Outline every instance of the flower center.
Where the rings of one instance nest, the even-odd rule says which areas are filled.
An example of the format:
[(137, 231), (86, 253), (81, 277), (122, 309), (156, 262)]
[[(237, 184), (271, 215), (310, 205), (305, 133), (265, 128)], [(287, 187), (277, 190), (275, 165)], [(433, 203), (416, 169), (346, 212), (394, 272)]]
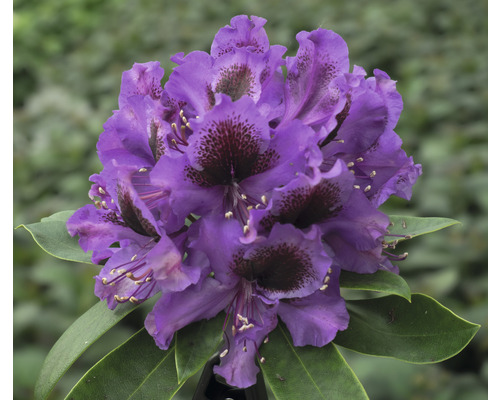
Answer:
[(292, 292), (300, 289), (316, 278), (310, 256), (303, 250), (292, 244), (284, 243), (280, 243), (272, 246), (258, 248), (252, 252), (248, 258), (243, 258), (242, 253), (235, 256), (232, 271), (249, 282), (256, 282), (260, 288), (273, 292)]

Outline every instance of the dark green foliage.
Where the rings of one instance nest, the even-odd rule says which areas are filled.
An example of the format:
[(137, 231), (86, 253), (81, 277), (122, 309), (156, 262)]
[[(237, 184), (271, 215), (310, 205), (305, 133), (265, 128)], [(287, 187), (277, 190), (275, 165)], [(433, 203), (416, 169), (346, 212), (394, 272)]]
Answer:
[[(383, 209), (389, 214), (448, 217), (461, 221), (463, 225), (400, 243), (396, 252), (409, 251), (409, 258), (398, 266), (413, 292), (427, 293), (463, 317), (483, 326), (464, 352), (440, 365), (410, 366), (398, 361), (368, 357), (342, 351), (372, 399), (431, 398), (454, 399), (486, 399), (487, 349), (487, 2), (466, 0), (324, 1), (229, 1), (191, 2), (142, 0), (54, 0), (30, 1), (14, 0), (14, 225), (33, 223), (60, 210), (75, 209), (87, 203), (88, 176), (101, 169), (94, 150), (102, 125), (116, 107), (122, 71), (136, 62), (159, 60), (167, 71), (172, 66), (169, 57), (179, 51), (208, 50), (214, 34), (236, 14), (247, 13), (268, 18), (267, 31), (272, 44), (285, 44), (292, 56), (297, 46), (294, 37), (299, 30), (323, 27), (340, 33), (349, 45), (351, 64), (361, 65), (370, 73), (376, 67), (386, 71), (397, 83), (406, 106), (396, 129), (403, 139), (406, 151), (422, 164), (424, 173), (416, 185), (411, 203), (394, 198)], [(65, 329), (96, 302), (93, 292), (95, 266), (69, 263), (45, 255), (24, 231), (16, 230), (14, 244), (14, 399), (32, 399), (36, 377), (46, 354)], [(71, 369), (50, 398), (62, 398), (92, 364), (142, 326), (145, 313), (136, 312), (96, 343)]]

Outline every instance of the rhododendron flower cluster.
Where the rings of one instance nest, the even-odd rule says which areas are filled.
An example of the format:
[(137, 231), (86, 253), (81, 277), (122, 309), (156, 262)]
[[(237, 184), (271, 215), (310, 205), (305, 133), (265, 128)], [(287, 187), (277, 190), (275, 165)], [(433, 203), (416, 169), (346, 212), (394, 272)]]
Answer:
[(79, 235), (81, 248), (92, 252), (92, 262), (104, 265), (96, 279), (95, 294), (113, 309), (123, 302), (141, 303), (161, 291), (161, 295), (144, 323), (160, 349), (168, 349), (176, 331), (194, 321), (211, 318), (224, 311), (227, 316), (223, 327), (225, 342), (220, 354), (221, 363), (213, 369), (231, 385), (245, 388), (256, 383), (257, 362), (265, 362), (258, 350), (280, 319), (287, 325), (295, 346), (324, 346), (349, 325), (349, 317), (338, 284), (341, 269), (367, 275), (381, 269), (398, 273), (394, 261), (400, 258), (387, 252), (384, 239), (390, 219), (377, 208), (392, 195), (408, 199), (421, 169), (401, 148), (401, 140), (394, 130), (403, 106), (395, 82), (385, 73), (376, 69), (370, 78), (359, 65), (350, 70), (347, 45), (339, 35), (326, 29), (297, 33), (298, 49), (296, 56), (283, 58), (287, 48), (277, 45), (270, 46), (262, 17), (237, 16), (216, 34), (209, 53), (198, 51), (171, 57), (177, 65), (162, 87), (163, 70), (158, 62), (137, 64), (123, 74), (118, 108), (105, 124), (96, 148), (104, 169), (89, 179), (93, 182), (89, 194), (94, 203), (77, 210), (67, 223), (70, 234)]

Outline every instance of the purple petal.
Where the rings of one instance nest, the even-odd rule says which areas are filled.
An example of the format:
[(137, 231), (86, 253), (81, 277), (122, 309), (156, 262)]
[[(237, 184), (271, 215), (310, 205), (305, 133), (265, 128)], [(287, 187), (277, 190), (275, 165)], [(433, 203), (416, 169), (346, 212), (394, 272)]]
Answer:
[(202, 115), (213, 106), (213, 95), (211, 83), (214, 79), (216, 72), (213, 67), (215, 60), (208, 54), (200, 51), (196, 51), (186, 55), (179, 66), (174, 68), (165, 87), (165, 91), (173, 98), (190, 105), (195, 111), (197, 115)]
[(152, 277), (151, 266), (147, 261), (148, 252), (154, 245), (152, 241), (145, 238), (140, 241), (129, 244), (128, 246), (114, 253), (106, 263), (99, 275), (96, 277), (95, 294), (102, 300), (107, 300), (109, 309), (114, 309), (118, 303), (131, 302), (135, 304), (140, 303), (156, 294), (160, 289)]
[(211, 55), (216, 58), (221, 56), (237, 48), (247, 48), (253, 52), (262, 53), (269, 49), (269, 41), (266, 33), (263, 27), (267, 21), (263, 18), (252, 16), (249, 18), (245, 15), (239, 15), (232, 18), (230, 24), (219, 30), (215, 37), (211, 47)]
[(174, 244), (167, 236), (163, 236), (150, 252), (147, 256), (147, 261), (153, 271), (153, 276), (158, 283), (163, 293), (167, 293), (173, 291), (181, 291), (190, 285), (196, 283), (200, 277), (201, 268), (197, 266), (186, 266), (182, 265), (182, 255)]
[(240, 223), (234, 219), (226, 220), (222, 220), (216, 217), (206, 217), (197, 222), (199, 229), (199, 236), (191, 243), (190, 247), (196, 249), (205, 253), (208, 257), (212, 270), (215, 274), (215, 278), (224, 284), (233, 285), (238, 278), (233, 272), (231, 267), (242, 246), (239, 240), (243, 233)]
[(370, 183), (371, 189), (367, 194), (375, 206), (379, 206), (392, 195), (398, 196), (407, 200), (411, 199), (412, 187), (418, 178), (422, 173), (421, 164), (414, 164), (412, 157), (408, 157), (401, 147), (402, 142), (399, 136), (393, 131), (388, 131), (382, 135), (372, 147), (362, 154), (363, 162), (356, 164), (357, 175), (369, 176), (374, 170), (376, 174), (368, 183), (365, 178), (363, 180), (365, 184)]
[[(286, 84), (285, 98), (286, 110), (281, 123), (285, 124), (297, 117), (310, 126), (318, 126), (332, 119), (332, 115), (336, 114), (342, 110), (344, 100), (335, 83), (335, 78), (344, 73), (348, 72), (349, 65), (347, 45), (341, 37), (334, 32), (323, 29), (319, 29), (311, 32), (302, 31), (296, 35), (299, 43), (299, 49), (296, 57), (287, 58), (286, 63), (288, 72)], [(330, 126), (326, 129), (334, 128)]]
[(206, 278), (194, 286), (191, 286), (182, 291), (163, 294), (147, 317), (145, 323), (146, 328), (155, 341), (158, 347), (164, 350), (168, 349), (173, 336), (176, 331), (193, 322), (204, 319), (209, 319), (214, 317), (228, 305), (234, 297), (235, 292), (232, 288), (222, 285), (214, 279), (210, 278)]
[(373, 206), (360, 190), (356, 189), (352, 193), (345, 206), (338, 216), (321, 226), (324, 233), (323, 240), (331, 248), (335, 263), (344, 269), (360, 273), (371, 273), (381, 268), (388, 269), (383, 266), (386, 258), (382, 256), (382, 241), (389, 223), (388, 217)]
[(149, 96), (155, 100), (159, 99), (162, 91), (161, 82), (164, 72), (163, 68), (160, 67), (160, 62), (156, 61), (155, 62), (141, 63), (134, 63), (133, 68), (123, 73), (122, 78), (121, 89), (119, 97), (119, 105), (120, 109), (126, 105), (129, 97), (136, 95)]
[(110, 252), (107, 250), (110, 245), (116, 242), (129, 239), (137, 241), (140, 236), (126, 225), (124, 222), (117, 218), (115, 212), (110, 210), (96, 209), (94, 205), (86, 205), (75, 212), (67, 221), (67, 228), (71, 236), (80, 235), (79, 244), (84, 251), (93, 251), (92, 262), (97, 263), (103, 259), (110, 256)]
[(310, 128), (298, 120), (294, 120), (285, 127), (278, 127), (273, 133), (274, 136), (270, 142), (267, 154), (272, 154), (275, 161), (271, 163), (259, 163), (260, 167), (255, 175), (247, 179), (242, 185), (246, 192), (250, 193), (258, 198), (276, 187), (287, 184), (299, 174), (308, 171), (310, 167), (315, 167), (321, 163), (321, 154), (317, 149), (316, 144), (319, 136)]
[(292, 299), (280, 302), (278, 308), (278, 314), (290, 331), (295, 346), (300, 346), (311, 345), (321, 347), (332, 341), (335, 337), (337, 332), (346, 329), (348, 325), (349, 317), (344, 300), (340, 295), (338, 280), (340, 270), (337, 266), (329, 276), (328, 287), (323, 291), (318, 291), (307, 297), (296, 299)]
[[(245, 388), (255, 384), (259, 369), (255, 364), (255, 356), (259, 354), (258, 349), (268, 334), (276, 327), (277, 323), (276, 306), (269, 306), (257, 300), (254, 305), (255, 309), (258, 309), (259, 320), (253, 320), (255, 326), (242, 332), (237, 331), (234, 336), (229, 328), (225, 336), (228, 341), (226, 344), (227, 353), (221, 352), (221, 361), (219, 366), (214, 366), (214, 372), (224, 377), (227, 383), (236, 387)], [(261, 359), (260, 362), (266, 362)]]
[(267, 240), (257, 241), (244, 253), (241, 263), (235, 267), (234, 272), (249, 281), (256, 281), (259, 292), (271, 300), (308, 296), (322, 286), (323, 280), (332, 262), (323, 249), (320, 230), (313, 226), (309, 232), (305, 233), (289, 225), (275, 224), (272, 229)]
[(192, 167), (186, 155), (176, 158), (168, 157), (162, 157), (153, 169), (151, 173), (151, 180), (153, 184), (159, 186), (166, 192), (170, 193), (168, 202), (165, 206), (174, 213), (178, 221), (183, 221), (191, 213), (198, 215), (205, 215), (215, 211), (222, 212), (223, 187), (206, 187), (199, 184), (198, 175)]

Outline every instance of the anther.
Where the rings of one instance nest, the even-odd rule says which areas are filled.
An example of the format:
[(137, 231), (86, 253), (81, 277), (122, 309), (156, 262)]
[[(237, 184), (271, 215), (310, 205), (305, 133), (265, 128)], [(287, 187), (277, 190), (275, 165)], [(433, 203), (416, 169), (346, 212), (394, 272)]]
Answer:
[(191, 127), (190, 123), (188, 121), (185, 125), (188, 129), (192, 130)]
[(221, 358), (225, 357), (228, 353), (228, 349), (224, 350), (224, 351), (220, 353), (220, 358)]
[(233, 217), (233, 213), (230, 211), (229, 211), (225, 213), (225, 218), (228, 219), (232, 218)]
[(412, 239), (412, 235), (405, 235), (405, 239)]
[(254, 207), (251, 205), (247, 207), (247, 210), (252, 210)]
[(331, 277), (327, 276), (325, 277), (323, 282), (325, 283), (323, 284), (328, 284), (330, 280), (330, 278)]
[(243, 348), (243, 352), (247, 352), (247, 348), (245, 345)]
[(182, 108), (179, 113), (179, 115), (181, 119), (184, 118), (184, 113)]
[(237, 316), (238, 320), (244, 322), (246, 324), (248, 324), (248, 320), (247, 318), (242, 316), (241, 314), (237, 314)]
[(265, 358), (263, 357), (260, 358), (260, 363), (263, 363), (261, 364), (265, 363)]
[(267, 205), (267, 199), (265, 195), (262, 195), (261, 198), (261, 200), (264, 205)]
[(182, 116), (182, 120), (184, 124), (188, 124), (186, 123), (188, 122), (186, 117), (184, 116)]
[(358, 185), (353, 185), (353, 188), (356, 189), (360, 189), (360, 186)]
[(175, 139), (171, 139), (171, 141), (173, 145), (177, 145), (177, 143)]
[(245, 194), (241, 194), (241, 198), (244, 200), (248, 199), (247, 198), (247, 196)]
[(232, 332), (233, 338), (236, 334), (236, 328), (234, 324), (232, 327)]
[(138, 303), (138, 299), (132, 296), (129, 298), (129, 301), (133, 303), (133, 304), (137, 304)]
[(101, 204), (104, 209), (108, 209), (108, 207), (105, 201), (103, 201), (105, 200), (101, 201)]
[(251, 323), (247, 325), (246, 324), (241, 326), (238, 330), (238, 332), (243, 332), (254, 327), (254, 324)]
[(142, 172), (147, 172), (147, 168), (141, 168), (137, 171)]
[(133, 278), (133, 273), (131, 272), (127, 272), (126, 275), (127, 278)]
[(261, 205), (259, 204), (261, 203), (255, 205), (255, 209), (259, 209)]
[(116, 271), (116, 269), (112, 269), (110, 272), (111, 275), (115, 273)]
[(267, 335), (263, 342), (265, 344), (269, 342), (269, 338)]
[(98, 191), (100, 192), (98, 193), (105, 194), (106, 194), (105, 190), (101, 187), (99, 187)]
[(340, 140), (335, 140), (335, 142), (339, 143), (343, 143), (346, 142), (342, 139), (338, 139)]
[(348, 169), (349, 168), (354, 166), (354, 162), (349, 162), (347, 165)]
[(118, 274), (123, 274), (127, 272), (127, 270), (125, 269), (120, 269), (116, 272), (118, 272)]
[(107, 283), (107, 278), (103, 277), (102, 280), (102, 282), (105, 286)]
[(135, 261), (138, 255), (136, 253), (131, 259), (131, 261)]
[(246, 224), (243, 228), (244, 235), (245, 234), (247, 234), (250, 230), (249, 226), (247, 225)]
[(171, 126), (174, 131), (177, 132), (177, 127), (176, 123), (172, 123)]
[(149, 277), (145, 279), (146, 282), (150, 282), (152, 279), (153, 278)]
[(369, 178), (372, 178), (376, 176), (376, 171), (372, 171), (369, 176), (371, 177)]
[(328, 288), (328, 284), (324, 284), (319, 290), (324, 291)]
[(371, 185), (367, 185), (364, 190), (364, 192), (367, 192), (371, 190)]
[(356, 159), (356, 162), (361, 162), (365, 160), (361, 157), (360, 157)]
[(144, 283), (143, 281), (135, 281), (135, 283), (134, 281), (135, 285), (140, 285)]

